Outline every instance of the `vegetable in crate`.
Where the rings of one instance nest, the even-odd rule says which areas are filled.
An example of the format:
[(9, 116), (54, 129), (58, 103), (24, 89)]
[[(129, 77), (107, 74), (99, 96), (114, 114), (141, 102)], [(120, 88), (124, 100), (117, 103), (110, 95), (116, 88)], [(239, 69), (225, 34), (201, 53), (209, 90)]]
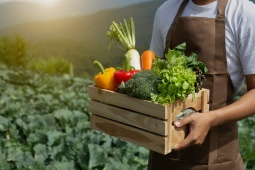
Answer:
[(201, 90), (202, 80), (204, 79), (204, 75), (207, 71), (205, 64), (197, 60), (197, 54), (192, 53), (189, 57), (185, 56), (186, 44), (184, 43), (178, 46), (174, 49), (169, 49), (168, 53), (165, 55), (165, 59), (157, 58), (156, 57), (153, 63), (152, 70), (162, 79), (162, 83), (158, 84), (158, 88), (159, 94), (153, 94), (152, 99), (155, 103), (156, 102), (163, 104), (172, 103), (179, 99), (184, 100), (189, 94), (193, 94), (193, 100), (194, 98), (194, 94), (200, 90)]
[(143, 52), (141, 56), (141, 66), (142, 70), (151, 70), (152, 65), (153, 63), (154, 58), (155, 60), (155, 54), (154, 52), (150, 50), (147, 50)]
[(140, 71), (141, 70), (133, 70), (129, 68), (131, 68), (130, 65), (130, 56), (127, 54), (125, 54), (125, 69), (123, 69), (115, 71), (114, 75), (115, 83), (115, 89), (117, 89), (119, 85), (123, 82), (125, 82), (129, 80), (134, 74)]
[(118, 88), (118, 91), (121, 93), (127, 94), (127, 95), (141, 99), (146, 100), (151, 100), (151, 93), (156, 94), (158, 93), (157, 88), (157, 84), (161, 81), (159, 77), (156, 74), (149, 70), (143, 70), (138, 73), (137, 73), (130, 79), (126, 82), (122, 82)]
[(186, 64), (188, 68), (192, 68), (192, 69), (196, 74), (195, 91), (198, 92), (200, 91), (202, 87), (202, 83), (205, 78), (205, 73), (209, 72), (208, 71), (208, 70), (204, 63), (197, 60), (197, 55), (194, 53), (192, 53), (187, 59), (187, 64)]
[(111, 68), (104, 69), (104, 68), (100, 62), (96, 60), (92, 63), (98, 66), (100, 68), (101, 72), (98, 73), (94, 78), (95, 85), (100, 88), (109, 90), (114, 91), (115, 91), (115, 87), (114, 72), (116, 71), (115, 68), (109, 67)]
[(131, 58), (130, 65), (134, 67), (135, 69), (140, 70), (141, 70), (140, 54), (139, 53), (135, 48), (135, 25), (132, 16), (128, 22), (124, 18), (124, 23), (117, 23), (113, 21), (111, 26), (110, 27), (109, 31), (106, 32), (107, 38), (109, 38), (111, 42), (114, 42), (116, 46), (117, 46), (126, 51), (126, 54), (130, 55)]

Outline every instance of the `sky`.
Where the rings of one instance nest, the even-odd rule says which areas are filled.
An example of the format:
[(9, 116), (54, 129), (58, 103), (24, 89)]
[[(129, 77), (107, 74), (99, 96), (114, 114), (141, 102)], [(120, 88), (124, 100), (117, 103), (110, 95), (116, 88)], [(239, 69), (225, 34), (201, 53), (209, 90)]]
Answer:
[(49, 4), (53, 4), (57, 2), (57, 1), (61, 1), (59, 0), (0, 0), (0, 3), (11, 2), (12, 1), (16, 1), (23, 2), (21, 1), (28, 2), (37, 3), (41, 3), (44, 4), (42, 3)]
[[(68, 10), (72, 9), (72, 13), (75, 15), (80, 13), (78, 12), (89, 14), (103, 9), (107, 9), (112, 8), (121, 7), (138, 3), (143, 2), (150, 1), (152, 0), (0, 0), (0, 6), (1, 6), (8, 2), (26, 2), (25, 5), (28, 2), (32, 3), (37, 4), (42, 7), (57, 11), (61, 8), (65, 10), (65, 11), (62, 10), (62, 14), (64, 12), (68, 12)], [(77, 11), (73, 11), (74, 8)]]
[[(63, 0), (0, 0), (0, 3), (10, 2), (12, 1), (27, 2), (38, 3), (48, 5), (55, 5), (61, 2), (61, 1), (65, 1)], [(119, 0), (120, 1), (124, 1), (122, 2), (127, 1), (124, 3), (128, 3), (126, 2), (129, 1), (129, 4), (137, 3), (147, 1), (149, 0)], [(85, 1), (89, 1), (93, 2), (90, 0), (83, 0)], [(75, 3), (75, 0), (71, 0), (74, 1)], [(107, 2), (107, 0), (104, 1)]]
[[(46, 20), (59, 18), (67, 16), (71, 16), (86, 15), (102, 10), (107, 9), (117, 8), (142, 2), (150, 1), (152, 0), (0, 0), (0, 28), (27, 22), (42, 20)], [(23, 3), (7, 3), (9, 2), (25, 2)], [(28, 2), (33, 2), (30, 4), (26, 3)], [(36, 5), (34, 7), (33, 3)]]

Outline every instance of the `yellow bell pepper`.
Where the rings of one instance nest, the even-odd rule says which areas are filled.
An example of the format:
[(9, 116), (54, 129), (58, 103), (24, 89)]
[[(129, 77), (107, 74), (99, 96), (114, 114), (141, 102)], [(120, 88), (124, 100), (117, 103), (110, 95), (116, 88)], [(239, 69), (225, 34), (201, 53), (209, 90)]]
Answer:
[(102, 71), (98, 73), (94, 78), (95, 85), (100, 88), (109, 90), (114, 91), (115, 91), (115, 85), (114, 72), (116, 71), (115, 68), (112, 67), (104, 69), (104, 68), (101, 63), (96, 60), (92, 63), (94, 64), (98, 66), (99, 66), (100, 70)]

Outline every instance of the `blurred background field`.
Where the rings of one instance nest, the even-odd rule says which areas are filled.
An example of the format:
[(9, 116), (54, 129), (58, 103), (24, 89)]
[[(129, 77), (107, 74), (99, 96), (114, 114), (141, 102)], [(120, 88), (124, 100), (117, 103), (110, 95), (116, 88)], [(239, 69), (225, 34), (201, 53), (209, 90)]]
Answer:
[[(26, 40), (29, 49), (29, 53), (32, 57), (28, 60), (46, 59), (50, 57), (60, 57), (66, 59), (74, 65), (74, 71), (75, 75), (92, 75), (97, 71), (91, 62), (95, 59), (99, 60), (105, 67), (112, 66), (120, 66), (124, 58), (123, 51), (113, 46), (109, 49), (109, 40), (106, 40), (106, 32), (113, 21), (119, 22), (126, 18), (133, 17), (136, 25), (136, 47), (140, 53), (149, 48), (150, 39), (151, 35), (154, 16), (156, 9), (164, 0), (156, 0), (152, 1), (148, 0), (140, 3), (134, 3), (128, 6), (116, 7), (112, 9), (96, 10), (96, 8), (94, 13), (84, 14), (80, 11), (81, 14), (76, 14), (78, 10), (83, 10), (85, 11), (94, 7), (90, 5), (85, 6), (81, 9), (80, 5), (77, 0), (77, 9), (73, 11), (72, 15), (63, 14), (63, 17), (60, 16), (53, 20), (52, 18), (47, 18), (47, 8), (34, 7), (42, 4), (32, 4), (27, 2), (24, 8), (24, 2), (11, 2), (0, 5), (0, 14), (6, 14), (4, 15), (0, 15), (0, 36), (18, 35)], [(108, 0), (108, 2), (98, 1), (96, 5), (112, 3), (116, 3), (118, 0)], [(8, 26), (5, 21), (11, 21)], [(123, 5), (128, 2), (122, 1)], [(10, 13), (13, 15), (5, 15)], [(16, 19), (17, 26), (15, 23)], [(85, 3), (81, 5), (86, 5)], [(45, 14), (46, 16), (42, 18)]]
[[(132, 0), (128, 1), (120, 0), (76, 0), (72, 1), (64, 0), (55, 0), (55, 3), (41, 2), (44, 0), (33, 0), (39, 3), (31, 3), (31, 1), (8, 1), (0, 0), (0, 109), (0, 169), (9, 170), (18, 169), (23, 170), (36, 169), (40, 170), (55, 169), (63, 170), (67, 169), (76, 170), (130, 170), (142, 170), (147, 168), (148, 150), (89, 129), (88, 99), (87, 86), (93, 83), (92, 77), (100, 70), (91, 63), (97, 58), (105, 67), (113, 66), (114, 67), (121, 66), (123, 59), (123, 51), (113, 46), (109, 49), (109, 42), (106, 38), (106, 33), (112, 21), (121, 21), (125, 18), (133, 17), (136, 25), (136, 47), (140, 53), (149, 48), (153, 22), (155, 11), (165, 0), (142, 0), (138, 1)], [(240, 150), (247, 170), (255, 170), (255, 164), (255, 116), (239, 121)], [(236, 96), (236, 100), (244, 94), (246, 90), (244, 83), (243, 89)]]

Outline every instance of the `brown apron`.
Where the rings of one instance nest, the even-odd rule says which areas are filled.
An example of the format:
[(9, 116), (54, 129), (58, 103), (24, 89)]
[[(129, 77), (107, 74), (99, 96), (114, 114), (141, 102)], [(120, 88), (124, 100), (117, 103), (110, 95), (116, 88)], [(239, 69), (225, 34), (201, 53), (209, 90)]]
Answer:
[[(228, 0), (219, 0), (218, 13), (216, 18), (188, 17), (181, 15), (188, 1), (189, 0), (184, 0), (179, 9), (167, 35), (165, 53), (166, 53), (169, 48), (172, 49), (182, 43), (186, 42), (187, 46), (187, 55), (194, 51), (198, 56), (198, 59), (206, 64), (209, 71), (206, 75), (206, 79), (203, 83), (204, 88), (210, 89), (210, 98), (209, 102), (211, 111), (225, 106), (233, 102), (234, 94), (233, 86), (227, 69), (227, 65), (225, 43), (225, 10)], [(150, 170), (230, 170), (243, 170), (244, 168), (242, 160), (239, 151), (238, 133), (237, 128), (237, 123), (228, 123), (211, 129), (202, 145), (190, 147), (181, 151), (173, 151), (165, 156), (158, 153), (151, 151), (150, 154), (148, 168)]]

